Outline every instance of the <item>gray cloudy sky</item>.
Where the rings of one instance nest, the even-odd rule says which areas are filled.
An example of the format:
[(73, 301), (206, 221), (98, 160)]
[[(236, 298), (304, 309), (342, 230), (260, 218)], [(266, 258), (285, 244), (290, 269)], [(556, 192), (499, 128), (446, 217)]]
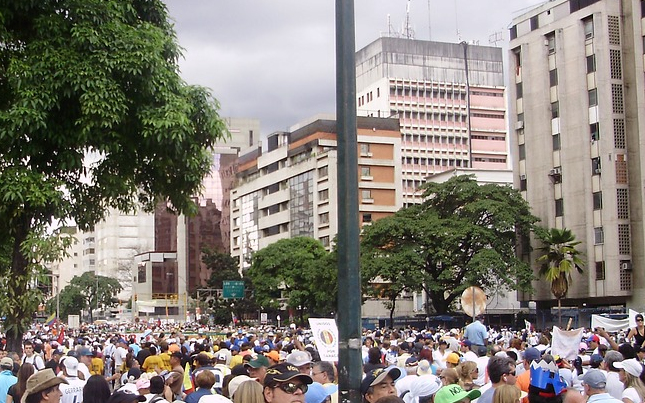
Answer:
[[(190, 84), (197, 84), (210, 88), (220, 103), (222, 116), (259, 118), (263, 135), (286, 128), (306, 118), (319, 113), (335, 113), (335, 0), (165, 0), (174, 23), (179, 42), (184, 49), (184, 59), (180, 63), (183, 78)], [(489, 37), (498, 31), (504, 39), (497, 45), (505, 47), (508, 37), (508, 27), (513, 17), (544, 1), (536, 0), (410, 0), (410, 23), (416, 39), (442, 41), (448, 42), (479, 41), (479, 45), (489, 45)], [(393, 29), (400, 32), (405, 21), (407, 0), (355, 0), (356, 48), (360, 49), (388, 31), (388, 14)]]

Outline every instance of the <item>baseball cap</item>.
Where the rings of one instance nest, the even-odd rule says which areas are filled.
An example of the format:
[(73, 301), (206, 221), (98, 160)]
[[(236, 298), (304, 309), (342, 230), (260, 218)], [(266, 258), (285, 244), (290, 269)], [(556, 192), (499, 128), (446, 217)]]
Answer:
[(621, 362), (614, 362), (614, 368), (624, 369), (628, 373), (634, 377), (639, 378), (643, 370), (642, 365), (635, 359), (628, 359)]
[(460, 401), (465, 398), (469, 398), (471, 400), (479, 398), (481, 396), (481, 392), (477, 389), (474, 389), (468, 392), (456, 384), (452, 384), (443, 387), (439, 389), (436, 393), (434, 397), (434, 403), (455, 403)]
[(599, 343), (600, 341), (600, 339), (598, 335), (594, 334), (587, 338), (586, 342), (589, 343), (594, 342)]
[(254, 381), (255, 383), (255, 380), (246, 375), (238, 375), (231, 379), (228, 385), (228, 389), (230, 398), (232, 399), (239, 386), (244, 382), (247, 381)]
[(338, 385), (332, 384), (325, 386), (317, 382), (314, 382), (308, 386), (308, 390), (305, 394), (305, 403), (320, 403), (324, 401), (328, 396), (330, 396), (338, 390)]
[(85, 348), (81, 348), (78, 353), (80, 357), (81, 356), (93, 356), (93, 355), (92, 351), (88, 348), (84, 347)]
[(459, 364), (460, 360), (460, 356), (456, 353), (452, 352), (447, 356), (446, 361), (448, 363), (455, 364)]
[(468, 347), (472, 346), (472, 342), (470, 340), (466, 339), (466, 340), (461, 341), (460, 345), (464, 346), (468, 346)]
[(276, 362), (280, 362), (281, 360), (280, 354), (277, 351), (273, 350), (266, 354), (266, 356)]
[(533, 361), (537, 361), (540, 359), (541, 355), (540, 351), (536, 348), (534, 347), (530, 347), (525, 350), (523, 354), (523, 359), (529, 362), (529, 363)]
[(287, 356), (286, 362), (297, 367), (299, 367), (311, 363), (311, 357), (309, 353), (310, 352), (298, 350), (294, 350), (292, 353)]
[(226, 361), (227, 359), (227, 354), (223, 352), (217, 354), (217, 360), (220, 361)]
[(0, 367), (12, 369), (13, 367), (14, 362), (13, 361), (10, 357), (3, 357), (0, 361)]
[(602, 363), (604, 358), (599, 354), (592, 354), (590, 357), (590, 366), (592, 366), (594, 368), (598, 368), (598, 366)]
[(391, 379), (395, 380), (399, 378), (401, 374), (401, 370), (396, 367), (390, 367), (386, 368), (379, 368), (369, 371), (361, 383), (361, 395), (365, 395), (370, 387), (378, 384), (382, 382), (389, 375)]
[(285, 382), (295, 378), (300, 378), (301, 381), (306, 384), (311, 384), (314, 380), (308, 375), (304, 374), (299, 371), (297, 367), (291, 364), (287, 363), (282, 363), (269, 367), (267, 370), (264, 381), (264, 386), (270, 385), (275, 382)]
[(596, 369), (590, 369), (583, 375), (578, 377), (583, 383), (594, 389), (604, 389), (606, 386), (606, 377), (604, 373), (600, 370)]
[(270, 365), (268, 359), (263, 355), (258, 355), (257, 358), (253, 359), (244, 365), (252, 368), (269, 367)]
[(150, 387), (150, 380), (142, 377), (143, 378), (138, 379), (135, 385), (137, 390), (144, 389), (149, 389)]
[(63, 366), (64, 364), (66, 374), (70, 376), (77, 377), (78, 375), (78, 364), (79, 364), (78, 360), (74, 357), (66, 357), (63, 361)]
[(132, 392), (125, 390), (118, 390), (111, 395), (107, 401), (107, 403), (129, 403), (137, 401), (142, 402), (146, 401), (146, 397), (142, 395), (135, 394)]
[(416, 357), (412, 356), (408, 358), (407, 358), (405, 362), (405, 366), (407, 367), (411, 367), (419, 365), (418, 364), (418, 360)]

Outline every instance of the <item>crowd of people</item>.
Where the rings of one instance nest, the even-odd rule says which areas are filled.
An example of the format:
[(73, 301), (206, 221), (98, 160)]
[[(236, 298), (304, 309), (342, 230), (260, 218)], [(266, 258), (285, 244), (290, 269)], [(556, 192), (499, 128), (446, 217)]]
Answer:
[[(21, 354), (0, 349), (0, 403), (166, 403), (175, 402), (198, 403), (338, 403), (341, 399), (338, 383), (338, 363), (321, 360), (311, 330), (296, 327), (278, 328), (268, 326), (207, 329), (174, 328), (169, 325), (126, 330), (122, 327), (85, 328), (65, 335), (64, 330), (36, 327), (26, 335)], [(481, 316), (463, 329), (421, 329), (410, 328), (365, 330), (361, 350), (363, 363), (360, 390), (363, 403), (467, 403), (475, 401), (479, 403), (606, 402), (645, 403), (644, 363), (645, 355), (645, 328), (642, 315), (636, 315), (637, 327), (623, 333), (611, 335), (601, 328), (586, 332), (579, 341), (578, 354), (573, 357), (558, 356), (553, 350), (551, 333), (546, 331), (490, 329)]]

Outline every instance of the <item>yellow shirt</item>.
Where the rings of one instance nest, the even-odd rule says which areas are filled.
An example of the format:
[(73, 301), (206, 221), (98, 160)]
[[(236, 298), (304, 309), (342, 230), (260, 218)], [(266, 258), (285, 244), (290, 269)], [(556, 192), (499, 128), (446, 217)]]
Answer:
[(170, 371), (172, 370), (170, 363), (170, 354), (166, 353), (168, 352), (164, 352), (160, 354), (159, 355), (163, 362), (163, 369)]
[(229, 365), (231, 369), (235, 367), (235, 366), (243, 363), (243, 356), (239, 354), (238, 354), (231, 357), (231, 360)]
[(142, 368), (143, 371), (150, 373), (156, 372), (156, 369), (163, 370), (164, 366), (164, 364), (162, 358), (158, 355), (152, 355), (148, 357), (147, 357), (144, 362), (141, 368)]
[(91, 363), (90, 373), (93, 375), (103, 375), (104, 369), (104, 364), (102, 359), (101, 358), (93, 357)]

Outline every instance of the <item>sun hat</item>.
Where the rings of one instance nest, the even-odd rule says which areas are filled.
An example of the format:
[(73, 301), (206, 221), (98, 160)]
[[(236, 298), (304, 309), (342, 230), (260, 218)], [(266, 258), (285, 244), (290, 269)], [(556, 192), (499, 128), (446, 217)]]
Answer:
[(56, 376), (52, 369), (46, 368), (31, 375), (28, 379), (26, 385), (26, 389), (21, 399), (21, 403), (25, 403), (28, 396), (39, 392), (62, 383), (68, 384), (67, 380)]
[(255, 381), (255, 379), (250, 377), (246, 375), (238, 375), (231, 379), (228, 385), (229, 397), (232, 399), (239, 386), (244, 382), (247, 381)]
[(313, 382), (308, 386), (308, 390), (305, 394), (305, 403), (321, 403), (329, 396), (335, 393), (338, 389), (338, 385), (332, 384), (325, 386), (317, 382)]
[(639, 378), (643, 371), (643, 367), (637, 359), (631, 358), (633, 359), (628, 359), (621, 362), (614, 362), (614, 367), (620, 369), (624, 369), (628, 373), (634, 377)]
[(79, 363), (77, 359), (74, 357), (67, 357), (63, 360), (63, 364), (65, 368), (65, 371), (68, 376), (77, 377), (78, 375), (78, 367)]
[(477, 388), (470, 391), (466, 391), (458, 385), (453, 384), (442, 387), (438, 390), (434, 396), (434, 403), (454, 403), (458, 402), (467, 397), (471, 400), (481, 397), (481, 393)]

